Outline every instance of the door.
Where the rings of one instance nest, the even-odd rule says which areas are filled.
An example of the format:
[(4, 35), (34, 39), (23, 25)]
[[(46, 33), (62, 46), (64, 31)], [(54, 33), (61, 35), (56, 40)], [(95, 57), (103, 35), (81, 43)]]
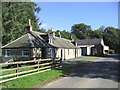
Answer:
[(81, 48), (82, 50), (82, 55), (87, 55), (87, 47), (83, 47)]

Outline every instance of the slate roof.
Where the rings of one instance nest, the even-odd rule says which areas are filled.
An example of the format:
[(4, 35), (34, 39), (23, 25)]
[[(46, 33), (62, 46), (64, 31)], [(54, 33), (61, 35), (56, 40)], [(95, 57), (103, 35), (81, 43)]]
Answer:
[[(23, 48), (30, 47), (50, 47), (50, 45), (46, 43), (42, 37), (39, 36), (41, 35), (35, 34), (37, 33), (33, 31), (29, 33), (28, 33), (13, 41), (9, 43), (2, 47), (3, 48), (18, 48), (22, 47), (20, 48), (25, 47)], [(40, 33), (39, 32), (39, 34), (40, 34)]]
[(56, 36), (54, 37), (50, 37), (52, 38), (52, 42), (54, 43), (50, 44), (49, 45), (48, 41), (44, 41), (46, 40), (42, 38), (42, 36), (46, 36), (45, 37), (49, 35), (47, 34), (34, 31), (30, 31), (32, 32), (27, 33), (19, 38), (9, 43), (2, 47), (3, 48), (24, 48), (29, 47), (27, 48), (32, 47), (42, 47), (40, 48), (44, 47), (51, 48), (51, 47), (58, 48), (79, 48), (77, 47), (73, 44), (72, 45), (71, 40), (66, 39), (57, 37)]
[(52, 43), (53, 41), (52, 45), (55, 47), (60, 48), (70, 48), (68, 49), (73, 48), (78, 48), (76, 46), (71, 43), (71, 41), (63, 38), (56, 37), (52, 37)]
[(97, 38), (95, 39), (85, 39), (79, 40), (75, 40), (75, 43), (76, 41), (78, 45), (96, 45), (100, 43), (102, 39), (101, 38)]

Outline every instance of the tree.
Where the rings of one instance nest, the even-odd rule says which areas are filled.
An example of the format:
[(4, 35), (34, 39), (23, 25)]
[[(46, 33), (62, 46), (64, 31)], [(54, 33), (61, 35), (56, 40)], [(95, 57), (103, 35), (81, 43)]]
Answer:
[(105, 29), (105, 26), (101, 26), (98, 30), (102, 31), (103, 33)]
[(46, 29), (42, 28), (38, 30), (40, 31), (39, 32), (43, 33), (47, 33)]
[(86, 25), (83, 23), (79, 24), (74, 24), (71, 29), (71, 33), (77, 35), (75, 36), (79, 39), (85, 39), (90, 38), (90, 36), (89, 32), (91, 32), (91, 26), (87, 25)]
[(2, 31), (2, 41), (3, 45), (4, 45), (12, 41), (26, 33), (26, 26), (28, 26), (28, 19), (31, 19), (32, 23), (31, 21), (33, 29), (33, 30), (38, 31), (39, 31), (37, 24), (38, 24), (38, 20), (35, 15), (34, 12), (35, 12), (39, 13), (40, 9), (40, 7), (36, 6), (38, 5), (32, 2), (3, 2), (2, 5), (2, 21), (3, 19), (2, 24), (3, 22)]
[(117, 50), (120, 55), (120, 29), (118, 29), (118, 34), (119, 38), (118, 36), (118, 42), (119, 42)]
[(110, 48), (116, 50), (114, 51), (119, 52), (120, 51), (118, 47), (120, 46), (120, 31), (117, 29), (113, 27), (107, 27), (104, 31), (103, 39), (104, 39), (106, 45), (110, 46)]
[(76, 36), (75, 34), (71, 34), (73, 40), (79, 40)]
[(78, 40), (78, 39), (75, 34), (72, 34), (68, 32), (65, 30), (62, 31), (58, 30), (55, 32), (56, 37), (57, 35), (58, 37), (58, 32), (62, 33), (61, 34), (61, 37), (64, 38), (69, 39), (70, 41), (71, 37), (72, 35), (72, 39), (77, 40)]
[(61, 31), (61, 37), (63, 38), (70, 39), (71, 36), (72, 35), (65, 30), (62, 30), (64, 31)]
[(100, 30), (95, 30), (94, 33), (94, 38), (102, 38), (103, 36), (103, 32)]

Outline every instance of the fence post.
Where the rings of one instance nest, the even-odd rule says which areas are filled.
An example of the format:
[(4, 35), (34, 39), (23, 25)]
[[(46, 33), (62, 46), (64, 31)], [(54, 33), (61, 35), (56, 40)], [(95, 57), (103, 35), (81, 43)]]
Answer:
[(16, 72), (17, 76), (16, 74), (17, 78), (18, 76), (17, 72), (18, 74), (18, 62), (17, 64), (17, 68)]
[(52, 58), (52, 68), (55, 69), (54, 64), (55, 58)]
[(39, 71), (39, 59), (38, 61), (38, 73)]
[(62, 67), (62, 58), (60, 58), (60, 67)]

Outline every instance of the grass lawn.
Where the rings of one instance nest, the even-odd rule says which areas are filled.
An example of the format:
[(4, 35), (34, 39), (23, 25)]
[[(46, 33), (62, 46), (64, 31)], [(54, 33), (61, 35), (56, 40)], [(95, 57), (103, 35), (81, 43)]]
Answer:
[(60, 70), (49, 70), (51, 71), (47, 71), (42, 73), (37, 74), (24, 77), (20, 78), (10, 81), (6, 82), (2, 84), (4, 86), (2, 87), (9, 88), (30, 88), (38, 84), (44, 83), (45, 81), (50, 79), (55, 78), (58, 76), (62, 75), (62, 71)]
[(31, 88), (36, 85), (39, 84), (41, 84), (50, 79), (53, 79), (61, 75), (66, 74), (71, 72), (71, 67), (74, 68), (74, 66), (78, 65), (79, 64), (84, 62), (93, 60), (94, 59), (98, 57), (92, 57), (88, 60), (86, 60), (73, 63), (69, 65), (63, 66), (62, 68), (48, 71), (37, 74), (32, 75), (20, 78), (10, 81), (3, 83), (2, 86), (4, 88)]

